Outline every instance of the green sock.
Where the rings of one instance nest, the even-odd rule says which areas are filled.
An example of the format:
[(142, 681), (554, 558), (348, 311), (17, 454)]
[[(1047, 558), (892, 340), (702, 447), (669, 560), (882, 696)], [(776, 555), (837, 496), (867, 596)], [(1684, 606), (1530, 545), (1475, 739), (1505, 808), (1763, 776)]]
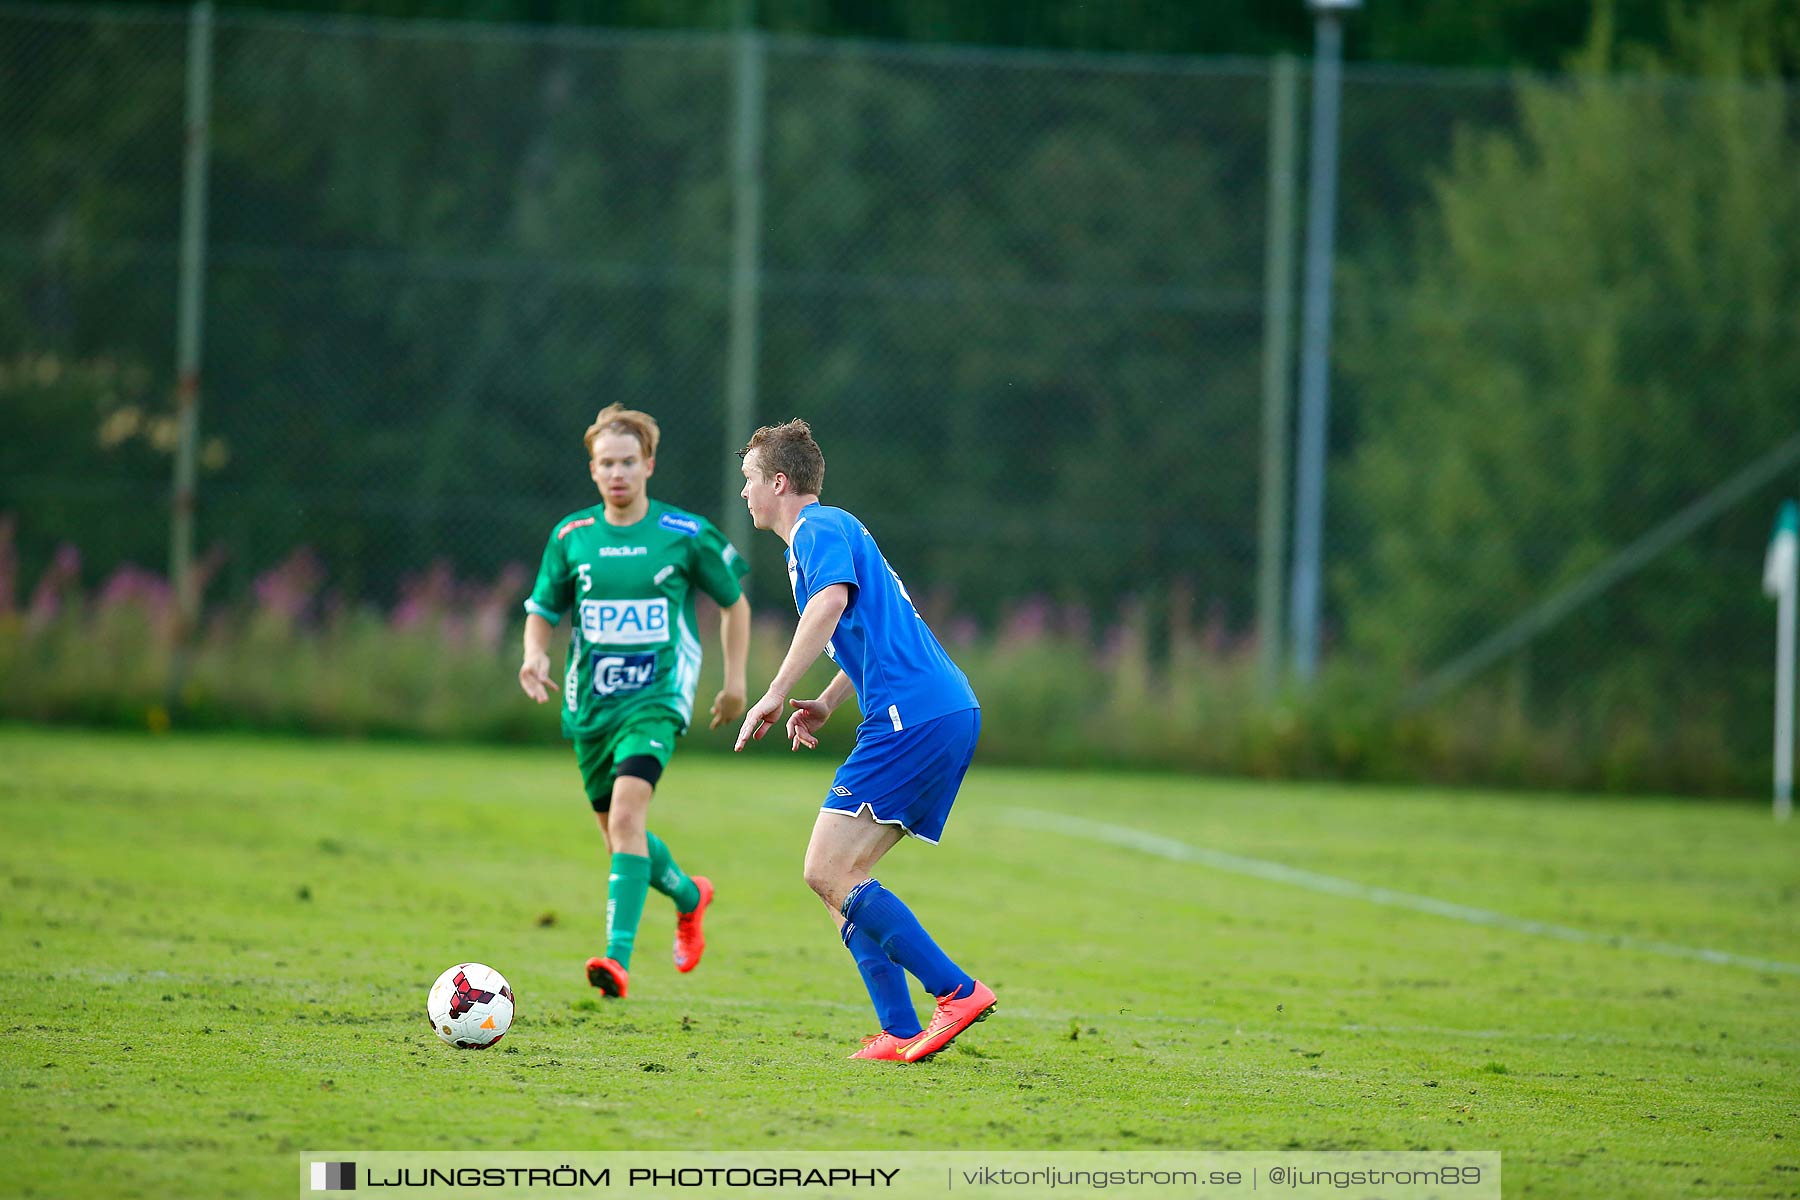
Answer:
[(650, 886), (671, 898), (680, 912), (691, 912), (699, 903), (699, 889), (676, 863), (672, 854), (664, 842), (654, 832), (647, 832)]
[(611, 859), (607, 906), (607, 955), (628, 969), (648, 889), (650, 873), (650, 859), (641, 855), (614, 853)]

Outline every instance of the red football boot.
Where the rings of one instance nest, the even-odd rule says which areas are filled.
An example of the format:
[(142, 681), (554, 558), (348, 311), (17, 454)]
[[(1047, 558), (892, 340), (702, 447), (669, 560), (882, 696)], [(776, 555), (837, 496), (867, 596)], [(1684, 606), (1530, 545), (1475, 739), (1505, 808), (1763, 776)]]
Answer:
[(884, 1031), (878, 1034), (864, 1037), (861, 1050), (847, 1057), (853, 1060), (857, 1059), (906, 1062), (903, 1052), (913, 1038), (900, 1038)]
[(708, 878), (696, 875), (692, 878), (699, 891), (699, 900), (693, 911), (679, 914), (673, 946), (673, 963), (680, 973), (690, 972), (698, 966), (705, 947), (705, 940), (702, 929), (703, 916), (714, 895), (714, 887)]
[(921, 1034), (902, 1049), (903, 1061), (919, 1062), (942, 1050), (971, 1025), (986, 1018), (996, 1007), (996, 996), (987, 986), (975, 980), (968, 996), (960, 998), (939, 997), (933, 1017)]
[(629, 976), (626, 969), (610, 957), (595, 957), (589, 959), (586, 965), (587, 981), (608, 997), (624, 999), (627, 993)]

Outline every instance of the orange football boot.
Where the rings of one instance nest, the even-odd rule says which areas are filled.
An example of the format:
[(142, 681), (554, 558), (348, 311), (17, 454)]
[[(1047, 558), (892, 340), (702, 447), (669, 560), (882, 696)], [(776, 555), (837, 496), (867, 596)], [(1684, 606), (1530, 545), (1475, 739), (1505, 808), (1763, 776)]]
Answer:
[(975, 980), (969, 994), (961, 998), (939, 997), (933, 1017), (919, 1036), (908, 1043), (901, 1052), (904, 1062), (919, 1062), (942, 1050), (971, 1025), (984, 1019), (996, 1009), (996, 997), (990, 988)]
[(698, 875), (691, 877), (699, 890), (699, 900), (693, 911), (679, 914), (673, 947), (673, 963), (680, 973), (690, 972), (698, 966), (705, 947), (705, 940), (702, 929), (703, 916), (714, 895), (714, 887), (708, 878)]
[(629, 976), (626, 969), (610, 957), (595, 957), (589, 959), (586, 965), (587, 981), (608, 997), (624, 999), (627, 993)]
[(905, 1062), (904, 1051), (913, 1038), (901, 1038), (885, 1031), (863, 1038), (862, 1048), (848, 1057), (853, 1060), (858, 1059)]

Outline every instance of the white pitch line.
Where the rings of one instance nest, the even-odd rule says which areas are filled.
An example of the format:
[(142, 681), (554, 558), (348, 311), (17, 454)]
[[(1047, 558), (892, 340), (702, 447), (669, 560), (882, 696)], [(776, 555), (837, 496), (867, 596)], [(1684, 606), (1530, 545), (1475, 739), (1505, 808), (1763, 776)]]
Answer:
[(1197, 847), (1148, 832), (1067, 815), (1020, 808), (1002, 808), (997, 813), (1007, 823), (1031, 829), (1045, 829), (1136, 850), (1175, 861), (1192, 862), (1225, 871), (1332, 895), (1415, 911), (1473, 924), (1583, 944), (1594, 944), (1789, 975), (1800, 976), (1800, 964), (1617, 934), (1602, 934), (1367, 885), (1280, 864)]

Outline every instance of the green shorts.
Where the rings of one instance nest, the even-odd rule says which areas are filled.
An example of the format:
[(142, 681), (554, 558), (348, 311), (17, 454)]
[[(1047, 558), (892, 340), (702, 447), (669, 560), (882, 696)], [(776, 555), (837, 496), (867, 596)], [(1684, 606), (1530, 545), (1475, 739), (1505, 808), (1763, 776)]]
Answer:
[(682, 723), (672, 714), (656, 708), (629, 717), (620, 727), (603, 734), (576, 738), (574, 744), (587, 796), (595, 812), (608, 812), (618, 765), (628, 759), (640, 757), (654, 758), (658, 777), (672, 755)]

